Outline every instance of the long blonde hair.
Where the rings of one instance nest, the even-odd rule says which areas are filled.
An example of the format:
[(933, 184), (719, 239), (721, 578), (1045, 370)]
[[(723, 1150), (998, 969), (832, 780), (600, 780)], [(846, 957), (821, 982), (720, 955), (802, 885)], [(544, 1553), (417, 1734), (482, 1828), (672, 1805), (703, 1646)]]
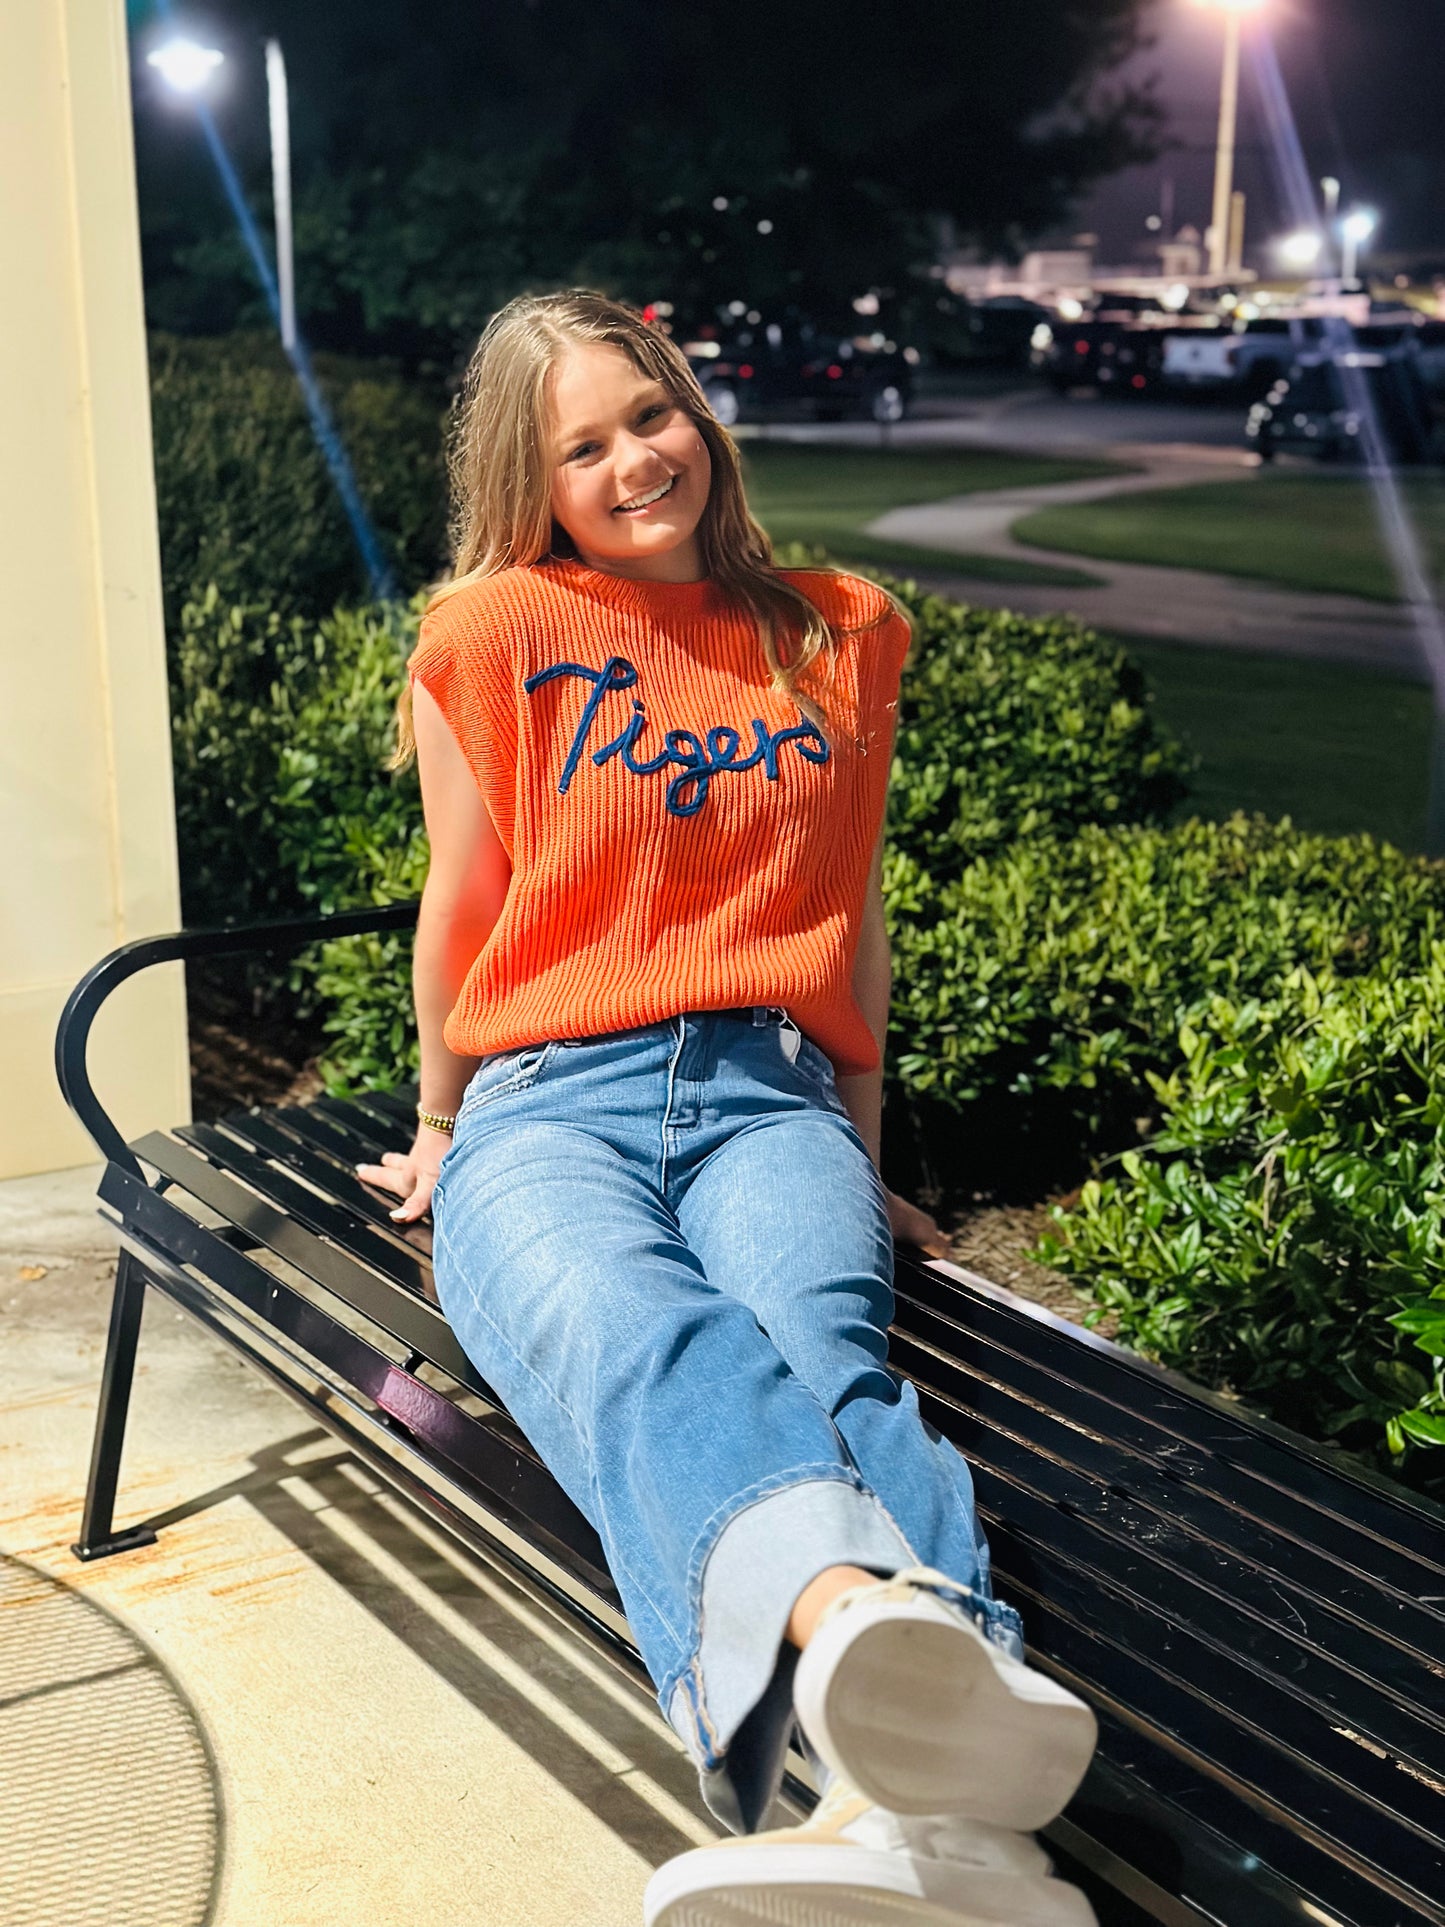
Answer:
[[(548, 380), (559, 358), (574, 344), (610, 345), (622, 350), (642, 375), (656, 380), (696, 425), (711, 458), (711, 487), (697, 531), (704, 572), (728, 601), (747, 610), (757, 621), (760, 647), (774, 687), (786, 692), (826, 738), (826, 718), (817, 703), (799, 691), (797, 681), (825, 650), (830, 656), (839, 636), (812, 601), (775, 571), (771, 539), (748, 510), (736, 445), (714, 416), (685, 357), (675, 342), (631, 307), (594, 291), (574, 289), (513, 299), (492, 318), (478, 341), (453, 408), (448, 439), (453, 568), (449, 578), (434, 587), (428, 610), (476, 581), (502, 570), (576, 552), (551, 510), (551, 467), (548, 455)], [(398, 743), (394, 767), (409, 761), (415, 747), (408, 688), (398, 705)], [(785, 662), (779, 644), (784, 637), (790, 649)]]

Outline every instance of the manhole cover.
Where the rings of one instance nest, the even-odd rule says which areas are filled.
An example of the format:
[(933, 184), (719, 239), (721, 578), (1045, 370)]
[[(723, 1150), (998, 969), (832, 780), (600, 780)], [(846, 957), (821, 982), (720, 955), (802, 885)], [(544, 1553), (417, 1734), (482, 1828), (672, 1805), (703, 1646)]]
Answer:
[(14, 1927), (199, 1927), (208, 1914), (217, 1865), (219, 1810), (213, 1767), (194, 1713), (154, 1656), (132, 1633), (94, 1604), (19, 1561), (0, 1555), (0, 1923)]

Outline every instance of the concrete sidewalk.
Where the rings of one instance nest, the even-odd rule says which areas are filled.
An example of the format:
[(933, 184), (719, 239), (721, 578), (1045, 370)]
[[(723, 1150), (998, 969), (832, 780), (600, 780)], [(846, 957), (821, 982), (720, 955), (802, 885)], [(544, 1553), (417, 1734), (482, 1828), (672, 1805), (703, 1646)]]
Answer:
[[(115, 1615), (146, 1645), (190, 1702), (210, 1750), (220, 1803), (216, 1910), (187, 1920), (126, 1908), (125, 1921), (152, 1927), (324, 1927), (633, 1927), (650, 1868), (688, 1846), (715, 1837), (684, 1752), (635, 1689), (517, 1590), (396, 1499), (253, 1370), (156, 1296), (147, 1303), (119, 1523), (163, 1515), (158, 1545), (85, 1567), (72, 1558), (104, 1346), (113, 1249), (93, 1209), (96, 1169), (0, 1184), (0, 1547)], [(86, 1870), (48, 1854), (6, 1922), (113, 1922), (99, 1882), (87, 1913)], [(15, 1783), (25, 1770), (0, 1716), (0, 1802), (47, 1799), (50, 1782)], [(131, 1825), (111, 1786), (104, 1794), (106, 1825)], [(106, 1770), (125, 1778), (123, 1744)], [(65, 1905), (45, 1883), (65, 1878)]]
[(1428, 680), (1411, 619), (1406, 609), (1349, 595), (1304, 593), (1202, 571), (1119, 562), (1047, 550), (1015, 540), (1012, 527), (1038, 508), (1247, 477), (1256, 470), (1254, 458), (1237, 451), (1194, 446), (1123, 443), (1106, 450), (1112, 458), (1137, 465), (1139, 473), (961, 496), (891, 511), (867, 525), (868, 534), (927, 547), (1086, 570), (1098, 585), (1064, 588), (990, 581), (920, 569), (919, 579), (962, 600), (1030, 615), (1068, 613), (1105, 632), (1363, 666), (1413, 680)]

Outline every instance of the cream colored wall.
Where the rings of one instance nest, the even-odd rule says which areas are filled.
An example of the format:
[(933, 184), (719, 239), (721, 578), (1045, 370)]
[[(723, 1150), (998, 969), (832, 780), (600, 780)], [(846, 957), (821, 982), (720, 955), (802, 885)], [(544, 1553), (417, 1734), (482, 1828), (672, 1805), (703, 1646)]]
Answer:
[[(0, 0), (0, 252), (6, 280), (0, 307), (0, 1023), (0, 1177), (73, 1165), (96, 1155), (58, 1096), (51, 1060), (55, 1024), (68, 991), (91, 963), (119, 943), (180, 924), (124, 0)], [(179, 965), (130, 983), (98, 1024), (92, 1058), (97, 1089), (128, 1136), (187, 1116), (186, 1028)]]

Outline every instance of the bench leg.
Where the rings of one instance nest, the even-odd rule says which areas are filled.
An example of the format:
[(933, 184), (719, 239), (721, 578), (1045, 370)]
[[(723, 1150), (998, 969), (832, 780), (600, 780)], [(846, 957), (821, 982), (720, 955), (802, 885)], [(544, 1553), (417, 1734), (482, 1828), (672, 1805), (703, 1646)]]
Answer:
[(145, 1275), (128, 1250), (122, 1250), (118, 1262), (96, 1428), (80, 1537), (70, 1548), (76, 1557), (85, 1562), (155, 1543), (156, 1533), (144, 1525), (116, 1535), (113, 1528), (113, 1514), (145, 1292)]

